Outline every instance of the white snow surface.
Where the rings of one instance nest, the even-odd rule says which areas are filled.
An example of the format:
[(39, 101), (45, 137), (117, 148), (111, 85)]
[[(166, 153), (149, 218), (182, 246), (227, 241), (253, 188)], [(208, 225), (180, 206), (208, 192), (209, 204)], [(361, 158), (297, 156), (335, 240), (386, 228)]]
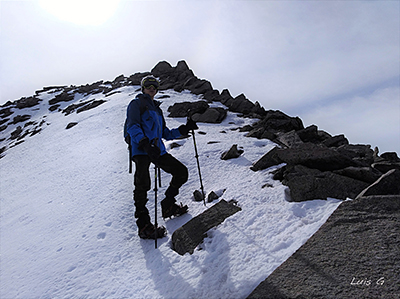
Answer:
[[(194, 253), (182, 256), (171, 249), (171, 236), (176, 229), (217, 202), (204, 204), (193, 200), (193, 191), (200, 188), (192, 138), (177, 141), (181, 146), (168, 150), (189, 168), (189, 180), (180, 190), (177, 200), (189, 206), (189, 214), (163, 221), (158, 205), (158, 224), (167, 227), (168, 236), (158, 240), (158, 250), (152, 240), (143, 240), (138, 237), (132, 196), (133, 176), (128, 173), (128, 150), (122, 135), (127, 106), (136, 94), (138, 86), (127, 86), (107, 97), (103, 94), (74, 96), (77, 103), (94, 98), (108, 100), (95, 109), (65, 116), (59, 112), (48, 111), (48, 100), (55, 96), (54, 90), (40, 93), (41, 105), (21, 110), (19, 114), (32, 114), (31, 120), (46, 121), (43, 130), (17, 146), (8, 150), (0, 161), (1, 173), (0, 298), (235, 298), (246, 298), (257, 286), (316, 232), (341, 202), (337, 199), (317, 200), (298, 203), (290, 202), (285, 193), (286, 186), (272, 179), (271, 171), (278, 167), (256, 172), (250, 171), (250, 165), (275, 146), (271, 141), (245, 137), (245, 133), (233, 129), (255, 121), (230, 112), (221, 124), (199, 124), (196, 140), (205, 192), (224, 192), (221, 197), (228, 201), (234, 198), (242, 210), (209, 231), (207, 237)], [(175, 102), (196, 101), (201, 98), (186, 91), (179, 93), (170, 90), (157, 94), (171, 96), (161, 100), (168, 127), (173, 129), (186, 122), (186, 118), (168, 118), (167, 108)], [(220, 159), (221, 154), (234, 144), (245, 151), (239, 158), (225, 161)], [(171, 177), (162, 171), (162, 184), (158, 196), (160, 202)], [(154, 192), (150, 190), (148, 208), (154, 222)], [(69, 122), (79, 122), (73, 128), (66, 130)], [(73, 103), (61, 103), (63, 108)]]

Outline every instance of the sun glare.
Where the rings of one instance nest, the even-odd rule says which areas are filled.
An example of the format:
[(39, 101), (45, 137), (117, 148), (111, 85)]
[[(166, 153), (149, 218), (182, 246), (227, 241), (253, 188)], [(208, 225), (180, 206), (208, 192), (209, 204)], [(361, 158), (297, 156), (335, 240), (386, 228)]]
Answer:
[(42, 8), (64, 21), (71, 22), (78, 25), (99, 25), (107, 21), (115, 12), (120, 0), (40, 0), (39, 2)]

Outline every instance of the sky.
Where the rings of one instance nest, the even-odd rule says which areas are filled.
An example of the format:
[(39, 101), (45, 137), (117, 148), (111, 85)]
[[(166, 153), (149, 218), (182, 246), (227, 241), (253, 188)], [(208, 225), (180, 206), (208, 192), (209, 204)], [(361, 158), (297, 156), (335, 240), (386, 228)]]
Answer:
[(1, 93), (0, 104), (33, 94), (44, 86), (59, 85), (80, 85), (101, 80), (112, 80), (120, 74), (127, 76), (137, 72), (149, 71), (160, 61), (167, 61), (174, 66), (181, 60), (185, 60), (197, 77), (209, 80), (216, 90), (228, 89), (234, 97), (242, 93), (253, 102), (257, 101), (266, 109), (280, 110), (292, 116), (300, 116), (305, 126), (313, 124), (333, 135), (344, 134), (352, 144), (361, 143), (379, 147), (380, 152), (395, 151), (400, 154), (400, 1), (168, 1), (70, 0), (66, 1), (6, 1), (0, 0), (0, 86)]

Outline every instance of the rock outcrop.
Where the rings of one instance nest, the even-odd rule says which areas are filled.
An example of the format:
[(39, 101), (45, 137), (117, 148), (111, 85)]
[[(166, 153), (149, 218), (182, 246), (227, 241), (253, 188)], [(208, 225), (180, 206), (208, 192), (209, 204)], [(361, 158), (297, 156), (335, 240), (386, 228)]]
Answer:
[(400, 237), (399, 233), (400, 223), (400, 195), (390, 196), (369, 196), (350, 201), (343, 202), (314, 235), (288, 259), (263, 281), (247, 298), (281, 299), (300, 298), (320, 298), (333, 299), (340, 298), (344, 299), (363, 298), (375, 299), (380, 298), (397, 298), (400, 293), (400, 285), (398, 280), (400, 272)]
[[(287, 164), (274, 172), (274, 178), (281, 181), (289, 187), (288, 196), (292, 201), (303, 201), (315, 199), (338, 198), (338, 199), (355, 198), (366, 188), (385, 175), (386, 171), (397, 169), (399, 161), (396, 153), (386, 153), (378, 157), (368, 145), (355, 145), (349, 144), (346, 138), (340, 135), (335, 138), (319, 133), (315, 126), (305, 129), (293, 130), (287, 133), (277, 131), (275, 123), (267, 127), (275, 127), (273, 134), (275, 139), (282, 147), (275, 147), (254, 163), (251, 169), (257, 171), (281, 164)], [(382, 188), (380, 192), (376, 191), (375, 195), (400, 194), (397, 188)]]

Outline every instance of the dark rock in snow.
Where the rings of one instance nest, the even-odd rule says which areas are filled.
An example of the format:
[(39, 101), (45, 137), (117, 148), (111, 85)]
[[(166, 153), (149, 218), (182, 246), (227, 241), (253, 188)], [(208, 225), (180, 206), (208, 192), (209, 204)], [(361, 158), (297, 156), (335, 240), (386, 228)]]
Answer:
[(234, 144), (229, 150), (225, 152), (221, 155), (221, 159), (224, 160), (232, 159), (237, 158), (245, 151), (242, 150), (237, 148), (237, 144)]
[(318, 169), (322, 171), (335, 170), (357, 165), (356, 163), (348, 157), (341, 154), (334, 149), (325, 146), (312, 144), (313, 143), (304, 143), (302, 144), (298, 144), (296, 147), (283, 149), (275, 148), (259, 159), (251, 168), (254, 171), (261, 170), (281, 163), (285, 163), (293, 165), (299, 164), (311, 168)]
[(209, 108), (209, 104), (205, 101), (198, 101), (196, 102), (186, 102), (176, 103), (170, 107), (169, 106), (167, 111), (171, 113), (167, 116), (170, 117), (185, 117), (189, 116), (189, 111), (192, 115), (196, 113), (202, 114)]
[(192, 118), (195, 122), (212, 123), (220, 123), (225, 119), (227, 115), (227, 111), (224, 109), (220, 107), (216, 107), (212, 108), (208, 108), (204, 113), (197, 113), (193, 114)]
[(188, 253), (193, 254), (194, 250), (203, 240), (207, 231), (216, 226), (222, 223), (225, 219), (241, 210), (241, 208), (233, 204), (231, 204), (222, 199), (221, 201), (206, 210), (201, 214), (193, 218), (173, 233), (172, 238), (172, 248), (181, 255)]
[(11, 135), (10, 139), (13, 140), (19, 138), (22, 132), (23, 131), (21, 126), (18, 126), (12, 133), (11, 131)]
[(66, 127), (66, 129), (69, 129), (77, 125), (79, 123), (75, 122), (70, 122)]
[(311, 169), (301, 165), (296, 165), (294, 166), (287, 166), (284, 172), (284, 178), (282, 182), (289, 187), (289, 192), (291, 200), (297, 202), (316, 199), (322, 199), (333, 198), (345, 200), (345, 199), (350, 198), (354, 199), (357, 195), (369, 185), (368, 183), (344, 176), (328, 171), (323, 172), (317, 169)]
[(16, 101), (15, 106), (16, 104), (16, 108), (21, 109), (32, 107), (38, 105), (41, 100), (40, 99), (33, 96), (32, 97), (24, 98), (19, 99), (21, 100)]
[(60, 94), (54, 97), (53, 99), (49, 100), (49, 104), (52, 105), (56, 104), (60, 102), (68, 102), (74, 100), (75, 96), (75, 94), (64, 91)]
[(208, 194), (207, 199), (207, 201), (208, 203), (212, 202), (220, 197), (213, 191), (212, 191)]
[(268, 110), (266, 113), (265, 117), (261, 120), (253, 125), (254, 129), (261, 128), (275, 133), (278, 132), (289, 132), (293, 130), (298, 131), (304, 129), (302, 121), (299, 117), (291, 117), (280, 111)]
[(203, 201), (204, 199), (204, 197), (201, 191), (197, 190), (196, 189), (193, 193), (194, 199), (194, 201), (199, 202)]
[(87, 111), (96, 107), (97, 107), (102, 104), (106, 102), (105, 100), (95, 100), (86, 105), (80, 108), (78, 108), (76, 112), (79, 113), (85, 111)]
[(24, 122), (32, 117), (29, 115), (18, 115), (14, 117), (12, 123), (15, 124), (19, 123), (20, 122)]
[(4, 108), (0, 110), (0, 116), (1, 118), (5, 118), (13, 114), (13, 111), (11, 111), (11, 107), (7, 107), (9, 108)]

